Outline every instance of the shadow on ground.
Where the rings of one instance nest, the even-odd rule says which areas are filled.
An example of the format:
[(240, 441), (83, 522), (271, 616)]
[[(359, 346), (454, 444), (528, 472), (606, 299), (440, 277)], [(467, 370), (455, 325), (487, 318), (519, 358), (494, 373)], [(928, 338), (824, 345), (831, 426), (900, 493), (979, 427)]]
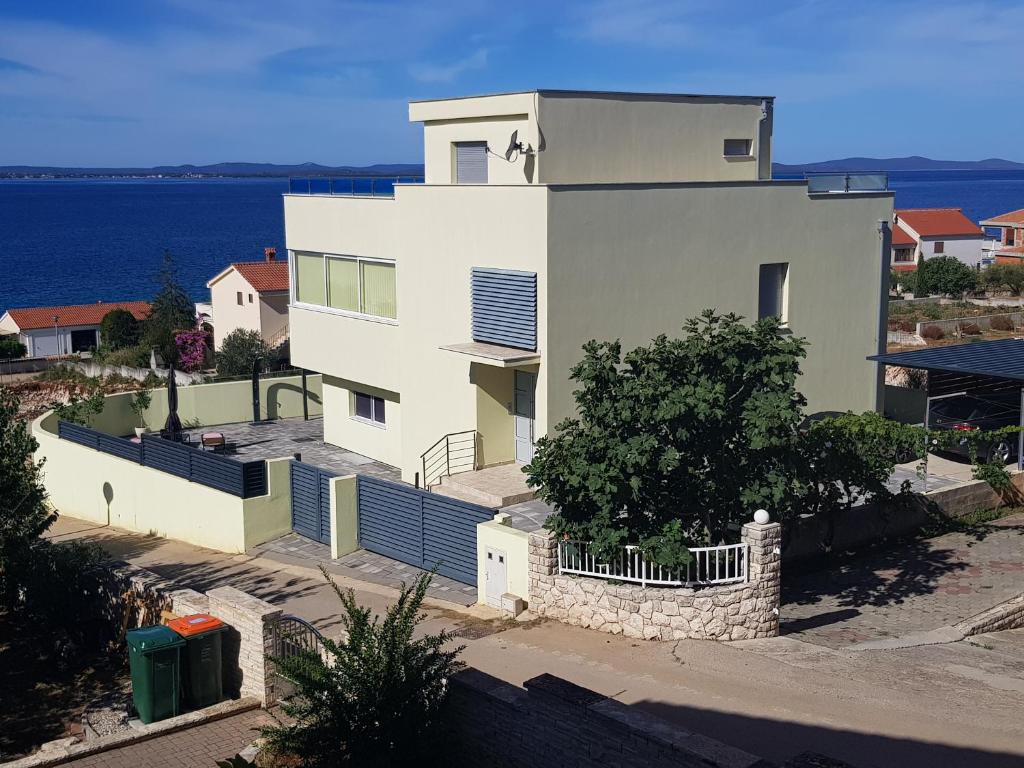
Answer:
[(768, 718), (756, 718), (742, 715), (642, 699), (633, 705), (686, 730), (700, 733), (782, 765), (804, 752), (813, 752), (842, 760), (857, 768), (1017, 768), (1024, 764), (1024, 755), (959, 747), (798, 723)]

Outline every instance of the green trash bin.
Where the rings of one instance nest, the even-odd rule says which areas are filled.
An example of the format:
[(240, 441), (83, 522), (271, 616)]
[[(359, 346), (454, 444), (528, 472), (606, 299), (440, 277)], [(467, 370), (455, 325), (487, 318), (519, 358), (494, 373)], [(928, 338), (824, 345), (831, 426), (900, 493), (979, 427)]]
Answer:
[(189, 709), (197, 709), (213, 705), (223, 700), (222, 663), (222, 636), (227, 627), (218, 619), (207, 614), (194, 614), (171, 620), (168, 627), (182, 637), (185, 644), (183, 652), (182, 678), (185, 706)]
[(165, 626), (150, 626), (129, 631), (126, 636), (128, 646), (134, 705), (141, 721), (147, 724), (178, 715), (180, 711), (180, 650), (186, 643), (178, 634)]

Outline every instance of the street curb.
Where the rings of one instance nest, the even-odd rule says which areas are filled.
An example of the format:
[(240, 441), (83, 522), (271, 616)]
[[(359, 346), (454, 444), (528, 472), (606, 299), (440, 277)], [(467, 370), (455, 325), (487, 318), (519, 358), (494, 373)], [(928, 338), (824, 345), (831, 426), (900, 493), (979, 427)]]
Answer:
[(236, 700), (230, 700), (199, 710), (181, 715), (125, 732), (102, 737), (86, 742), (68, 744), (69, 739), (61, 739), (51, 743), (49, 750), (45, 744), (35, 754), (9, 762), (0, 763), (3, 768), (45, 768), (62, 764), (77, 759), (140, 743), (200, 725), (223, 719), (260, 708), (260, 702), (253, 698), (244, 698)]
[(954, 625), (954, 627), (966, 637), (978, 634), (1024, 627), (1024, 591), (1021, 594)]

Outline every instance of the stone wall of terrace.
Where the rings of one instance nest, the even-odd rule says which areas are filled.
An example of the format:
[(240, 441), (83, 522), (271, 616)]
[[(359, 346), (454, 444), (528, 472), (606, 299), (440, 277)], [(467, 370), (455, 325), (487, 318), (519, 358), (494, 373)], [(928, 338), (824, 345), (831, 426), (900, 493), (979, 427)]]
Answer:
[(531, 534), (529, 543), (530, 581), (529, 607), (534, 613), (573, 625), (636, 638), (659, 640), (699, 639), (725, 641), (778, 636), (781, 575), (781, 526), (777, 523), (748, 523), (742, 527), (741, 541), (749, 545), (748, 580), (742, 583), (706, 587), (701, 589), (652, 587), (559, 573), (557, 540), (551, 532), (543, 530)]

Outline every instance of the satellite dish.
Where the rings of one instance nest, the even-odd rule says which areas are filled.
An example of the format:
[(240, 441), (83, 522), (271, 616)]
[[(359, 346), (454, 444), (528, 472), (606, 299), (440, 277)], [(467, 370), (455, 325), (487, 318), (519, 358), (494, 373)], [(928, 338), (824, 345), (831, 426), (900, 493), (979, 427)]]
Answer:
[(518, 141), (518, 130), (515, 130), (511, 135), (509, 145), (505, 153), (505, 157), (506, 161), (510, 161), (514, 153), (523, 151), (523, 147), (522, 143)]

